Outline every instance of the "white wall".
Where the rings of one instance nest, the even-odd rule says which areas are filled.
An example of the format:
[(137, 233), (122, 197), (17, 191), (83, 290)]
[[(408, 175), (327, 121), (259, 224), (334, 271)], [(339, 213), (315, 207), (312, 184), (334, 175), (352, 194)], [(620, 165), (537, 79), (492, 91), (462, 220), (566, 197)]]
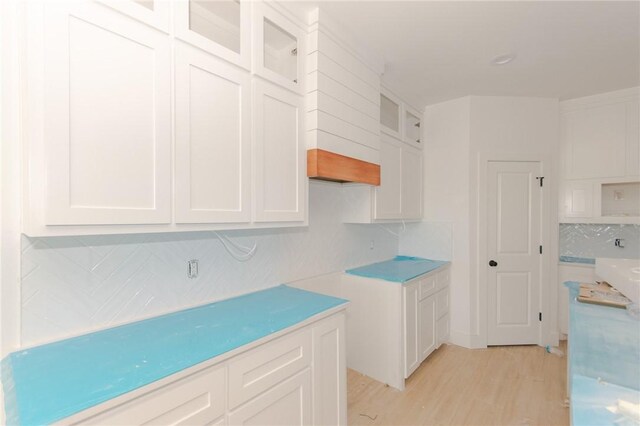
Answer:
[[(468, 337), (470, 325), (470, 248), (469, 244), (470, 202), (470, 98), (466, 97), (426, 107), (425, 113), (424, 184), (425, 197), (424, 218), (426, 222), (446, 223), (450, 231), (450, 257), (442, 260), (451, 260), (451, 305), (450, 309), (451, 327), (451, 342), (468, 347)], [(439, 246), (446, 245), (436, 239), (429, 238), (429, 229), (435, 225), (420, 225), (419, 238), (423, 243), (423, 247), (411, 247), (414, 251), (408, 252), (409, 248), (404, 236), (400, 245), (402, 254), (428, 256), (429, 252), (437, 251)]]
[[(257, 242), (258, 248), (254, 258), (242, 264), (229, 256), (218, 239), (211, 233), (197, 233), (43, 238), (23, 238), (22, 255), (22, 320), (21, 333), (22, 345), (31, 345), (212, 301), (297, 280), (391, 258), (398, 253), (398, 238), (377, 225), (345, 225), (340, 222), (341, 198), (340, 185), (312, 181), (310, 185), (309, 228), (225, 232), (231, 239), (246, 246)], [(186, 261), (199, 258), (200, 276), (192, 281), (186, 277)], [(374, 240), (374, 249), (369, 248)]]
[[(468, 347), (482, 347), (486, 345), (486, 312), (483, 280), (486, 267), (481, 255), (485, 239), (481, 234), (485, 227), (480, 212), (486, 209), (480, 181), (488, 160), (539, 160), (544, 162), (547, 187), (546, 214), (549, 226), (544, 237), (544, 244), (547, 248), (544, 266), (552, 278), (556, 276), (556, 262), (549, 266), (549, 259), (557, 259), (557, 195), (556, 181), (559, 107), (557, 99), (470, 96), (430, 106), (425, 109), (425, 222), (448, 222), (451, 230), (451, 342)], [(556, 311), (556, 294), (554, 286), (551, 294), (545, 294), (544, 312), (548, 312), (548, 327), (555, 331)], [(416, 254), (434, 251), (431, 241), (424, 239), (424, 247), (418, 250), (413, 243), (414, 253), (405, 253), (405, 237), (401, 236), (400, 247), (402, 254)]]

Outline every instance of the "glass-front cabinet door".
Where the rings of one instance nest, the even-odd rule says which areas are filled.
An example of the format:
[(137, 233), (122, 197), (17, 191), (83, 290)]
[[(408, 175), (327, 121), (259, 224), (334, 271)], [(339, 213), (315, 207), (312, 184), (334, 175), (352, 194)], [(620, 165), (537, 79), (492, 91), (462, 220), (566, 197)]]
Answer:
[(176, 37), (199, 48), (246, 69), (250, 69), (250, 2), (246, 0), (178, 0), (175, 4), (175, 10), (174, 14)]
[(270, 81), (300, 94), (304, 94), (304, 75), (303, 71), (305, 54), (303, 33), (301, 29), (264, 4), (255, 2), (253, 6), (253, 35), (254, 39), (253, 60), (253, 72)]

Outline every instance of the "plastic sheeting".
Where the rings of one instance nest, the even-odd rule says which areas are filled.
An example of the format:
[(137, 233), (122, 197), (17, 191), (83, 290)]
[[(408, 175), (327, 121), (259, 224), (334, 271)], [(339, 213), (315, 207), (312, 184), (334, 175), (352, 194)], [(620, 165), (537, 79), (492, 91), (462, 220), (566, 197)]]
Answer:
[(349, 274), (370, 278), (379, 279), (392, 282), (403, 283), (419, 276), (451, 263), (446, 261), (431, 260), (416, 257), (402, 256), (398, 256), (391, 260), (375, 263), (345, 271)]
[(626, 310), (583, 303), (576, 301), (580, 284), (576, 282), (565, 282), (565, 286), (569, 288), (570, 295), (569, 354), (568, 367), (570, 372), (572, 417), (574, 424), (613, 424), (615, 416), (605, 408), (609, 405), (615, 405), (618, 399), (623, 398), (636, 404), (640, 403), (640, 321), (632, 317)]
[(4, 388), (8, 424), (38, 425), (51, 423), (138, 388), (296, 324), (319, 313), (344, 304), (348, 301), (281, 285), (277, 287), (206, 305), (20, 351), (8, 355), (2, 362), (2, 380)]

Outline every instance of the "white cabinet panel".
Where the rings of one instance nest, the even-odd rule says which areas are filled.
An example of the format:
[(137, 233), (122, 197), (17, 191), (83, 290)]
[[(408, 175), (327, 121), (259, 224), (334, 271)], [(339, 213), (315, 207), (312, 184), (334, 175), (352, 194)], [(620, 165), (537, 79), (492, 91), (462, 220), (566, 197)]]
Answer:
[(250, 52), (251, 44), (250, 32), (251, 28), (250, 1), (218, 0), (214, 1), (204, 0), (177, 0), (173, 3), (174, 11), (174, 25), (176, 37), (188, 43), (225, 60), (249, 70), (251, 58)]
[(151, 28), (131, 20), (99, 4), (84, 3), (45, 3), (45, 33), (44, 66), (47, 72), (44, 99), (44, 133), (46, 173), (45, 224), (52, 225), (170, 223), (170, 200), (171, 193), (170, 82), (170, 43), (168, 37)]
[(438, 320), (436, 325), (437, 343), (438, 349), (442, 344), (447, 342), (449, 338), (450, 332), (449, 330), (450, 326), (450, 320), (448, 314)]
[(254, 80), (254, 118), (253, 122), (254, 156), (255, 222), (304, 221), (306, 216), (306, 154), (303, 135), (303, 98), (277, 86), (260, 80)]
[(311, 365), (312, 355), (311, 332), (306, 330), (302, 332), (284, 337), (258, 348), (244, 356), (240, 357), (229, 364), (229, 405), (232, 409), (270, 388), (299, 371)]
[(594, 184), (590, 182), (574, 181), (566, 181), (564, 185), (564, 217), (572, 217), (585, 218), (595, 216), (599, 216), (599, 214), (595, 214), (593, 206)]
[(341, 314), (331, 317), (318, 323), (313, 329), (313, 374), (314, 390), (313, 425), (346, 425), (347, 390), (346, 385), (346, 352), (345, 315)]
[(229, 425), (282, 426), (309, 425), (312, 419), (311, 412), (312, 399), (311, 394), (311, 373), (308, 369), (292, 378), (262, 394), (229, 415)]
[(250, 195), (250, 77), (248, 73), (208, 54), (179, 42), (175, 47), (175, 194), (174, 198), (176, 223), (204, 223), (249, 222), (251, 218)]
[(625, 103), (616, 103), (583, 109), (565, 113), (562, 120), (562, 135), (566, 152), (566, 178), (571, 179), (610, 177), (621, 177), (625, 176), (626, 126), (627, 112)]
[(626, 148), (626, 175), (629, 177), (636, 177), (640, 176), (640, 106), (638, 101), (627, 102), (626, 139), (627, 143)]
[(423, 278), (419, 281), (419, 299), (422, 300), (427, 297), (436, 292), (437, 284), (437, 275), (431, 275)]
[(408, 378), (420, 364), (420, 318), (419, 309), (418, 286), (414, 285), (405, 285), (403, 290), (404, 294), (404, 347), (405, 361), (404, 370), (405, 378)]
[(419, 302), (419, 334), (420, 356), (419, 361), (421, 362), (431, 354), (436, 347), (436, 295), (433, 295)]
[(449, 289), (448, 287), (439, 291), (436, 295), (436, 318), (439, 319), (443, 316), (449, 312)]
[(133, 18), (167, 33), (169, 32), (169, 13), (170, 5), (169, 1), (163, 0), (98, 0), (102, 3), (112, 8)]
[(402, 218), (407, 219), (418, 219), (422, 218), (422, 205), (423, 207), (422, 196), (423, 191), (422, 176), (423, 164), (422, 151), (407, 146), (403, 146), (402, 151), (402, 164), (401, 168), (402, 174)]
[(140, 397), (136, 398), (96, 416), (72, 424), (121, 426), (146, 425), (150, 424), (159, 425), (165, 424), (182, 425), (209, 424), (225, 414), (226, 408), (226, 391), (225, 376), (226, 372), (224, 366), (214, 366), (179, 380)]
[(402, 147), (400, 142), (393, 141), (391, 138), (382, 136), (380, 144), (381, 186), (374, 188), (375, 194), (374, 219), (393, 219), (401, 217), (402, 211)]

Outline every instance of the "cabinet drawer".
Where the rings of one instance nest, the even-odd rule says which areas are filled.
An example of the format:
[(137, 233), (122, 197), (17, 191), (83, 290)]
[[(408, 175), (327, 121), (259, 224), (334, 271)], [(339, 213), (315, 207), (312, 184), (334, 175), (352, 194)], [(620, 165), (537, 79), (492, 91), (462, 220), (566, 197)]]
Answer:
[[(70, 424), (97, 425), (105, 425), (114, 426), (118, 425), (167, 424), (177, 425), (194, 424), (209, 424), (224, 415), (226, 410), (225, 399), (226, 395), (225, 370), (224, 366), (214, 366), (176, 381), (118, 406), (109, 409), (91, 418), (78, 419)], [(68, 424), (64, 421), (60, 424)]]
[(437, 286), (436, 275), (432, 275), (419, 280), (419, 299), (422, 300), (435, 292)]
[(443, 287), (448, 287), (450, 282), (450, 269), (448, 268), (445, 270), (440, 272), (436, 275), (437, 279), (437, 288), (440, 289), (445, 288)]
[(233, 408), (247, 401), (293, 375), (311, 364), (311, 333), (308, 329), (304, 331), (282, 337), (261, 347), (256, 348), (245, 355), (231, 361), (229, 365), (229, 407)]
[(244, 405), (229, 415), (229, 425), (253, 425), (257, 426), (270, 425), (295, 426), (310, 425), (312, 405), (311, 392), (311, 373), (309, 368), (260, 395), (250, 402)]
[(436, 295), (436, 318), (440, 318), (444, 315), (449, 312), (449, 289), (448, 287), (439, 291)]

